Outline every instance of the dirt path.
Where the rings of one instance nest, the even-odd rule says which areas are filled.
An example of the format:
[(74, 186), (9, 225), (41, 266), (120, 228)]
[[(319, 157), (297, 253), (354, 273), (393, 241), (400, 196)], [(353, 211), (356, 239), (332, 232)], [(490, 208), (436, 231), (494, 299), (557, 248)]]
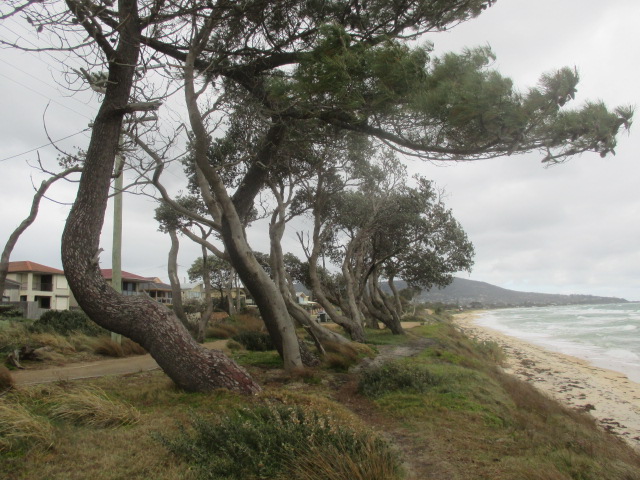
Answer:
[[(351, 375), (347, 382), (335, 393), (334, 398), (357, 415), (366, 423), (373, 426), (379, 431), (395, 446), (404, 453), (403, 458), (408, 480), (421, 480), (425, 478), (452, 478), (448, 476), (441, 476), (434, 465), (423, 455), (427, 447), (421, 444), (410, 430), (400, 425), (392, 419), (378, 412), (372, 401), (358, 393), (358, 375)], [(375, 368), (387, 362), (418, 355), (427, 348), (435, 343), (431, 340), (420, 337), (414, 337), (407, 343), (400, 345), (388, 345), (378, 346), (378, 355), (373, 359), (366, 359), (349, 371), (354, 374), (370, 368)], [(424, 476), (428, 471), (429, 477)]]
[[(154, 359), (148, 354), (146, 355), (79, 363), (36, 370), (19, 370), (12, 373), (15, 385), (27, 385), (56, 382), (63, 380), (73, 380), (113, 375), (120, 375), (152, 370), (160, 368)], [(219, 340), (202, 344), (209, 349), (217, 349), (225, 351), (227, 340)]]

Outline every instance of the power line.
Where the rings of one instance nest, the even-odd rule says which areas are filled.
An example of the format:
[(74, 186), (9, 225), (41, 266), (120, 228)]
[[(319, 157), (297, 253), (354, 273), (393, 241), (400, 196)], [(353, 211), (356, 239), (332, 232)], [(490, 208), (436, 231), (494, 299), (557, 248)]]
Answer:
[(52, 141), (48, 143), (24, 152), (7, 157), (0, 160), (0, 162), (4, 162), (17, 157), (30, 153), (42, 148), (52, 145), (60, 141), (62, 141), (80, 134), (90, 130), (90, 128), (85, 128), (85, 129), (57, 140)]
[(87, 119), (92, 120), (92, 118), (77, 111), (72, 108), (65, 105), (57, 101), (38, 91), (37, 90), (26, 85), (25, 84), (13, 79), (2, 73), (0, 75), (8, 80), (17, 84), (24, 88), (28, 89), (34, 93), (43, 97), (54, 103)]
[[(45, 81), (33, 74), (22, 69), (11, 63), (5, 61), (4, 64), (8, 67), (12, 68), (32, 78), (38, 82), (46, 86), (47, 88), (52, 89), (58, 93), (59, 93), (52, 84)], [(46, 95), (39, 92), (34, 92), (49, 99), (49, 100), (73, 111), (79, 115), (87, 118), (91, 118), (86, 115), (67, 106), (63, 105), (57, 101), (51, 98)], [(73, 96), (66, 96), (65, 98), (72, 100), (81, 105), (85, 107), (92, 108), (84, 102), (79, 100)], [(8, 79), (14, 82), (17, 83), (26, 88), (30, 88), (23, 84), (11, 78)], [(5, 78), (7, 78), (7, 74), (4, 74)], [(30, 90), (34, 91), (33, 89)]]

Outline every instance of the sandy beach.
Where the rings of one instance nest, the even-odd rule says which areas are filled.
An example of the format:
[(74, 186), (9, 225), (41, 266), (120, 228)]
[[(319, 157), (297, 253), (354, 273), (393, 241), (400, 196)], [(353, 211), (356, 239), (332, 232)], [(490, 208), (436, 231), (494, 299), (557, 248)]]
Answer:
[(604, 429), (620, 436), (636, 449), (640, 451), (640, 384), (630, 381), (624, 374), (596, 367), (581, 359), (547, 350), (489, 328), (477, 325), (474, 321), (475, 315), (471, 313), (461, 313), (454, 316), (454, 322), (468, 335), (481, 341), (492, 341), (501, 345), (507, 356), (505, 371), (533, 384), (539, 389), (567, 406), (588, 411)]

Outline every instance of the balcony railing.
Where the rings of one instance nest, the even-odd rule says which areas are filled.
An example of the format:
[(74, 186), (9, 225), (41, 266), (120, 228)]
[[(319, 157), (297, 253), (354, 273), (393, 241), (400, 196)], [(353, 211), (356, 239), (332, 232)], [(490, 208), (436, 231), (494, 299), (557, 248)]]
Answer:
[[(32, 286), (32, 290), (37, 291), (53, 292), (53, 283), (39, 282), (33, 282)], [(21, 290), (29, 290), (29, 282), (21, 282), (20, 289)]]

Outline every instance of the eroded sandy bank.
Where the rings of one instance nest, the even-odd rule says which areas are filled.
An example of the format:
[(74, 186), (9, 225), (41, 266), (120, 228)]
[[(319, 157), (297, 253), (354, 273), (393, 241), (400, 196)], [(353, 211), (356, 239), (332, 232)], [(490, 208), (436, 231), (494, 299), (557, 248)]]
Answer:
[(481, 341), (492, 341), (501, 345), (507, 356), (505, 371), (531, 383), (541, 390), (569, 407), (583, 409), (589, 411), (605, 429), (620, 436), (636, 449), (640, 450), (640, 384), (633, 382), (620, 373), (596, 367), (581, 359), (547, 350), (489, 328), (477, 325), (474, 320), (478, 314), (470, 313), (455, 314), (454, 321), (466, 334)]

